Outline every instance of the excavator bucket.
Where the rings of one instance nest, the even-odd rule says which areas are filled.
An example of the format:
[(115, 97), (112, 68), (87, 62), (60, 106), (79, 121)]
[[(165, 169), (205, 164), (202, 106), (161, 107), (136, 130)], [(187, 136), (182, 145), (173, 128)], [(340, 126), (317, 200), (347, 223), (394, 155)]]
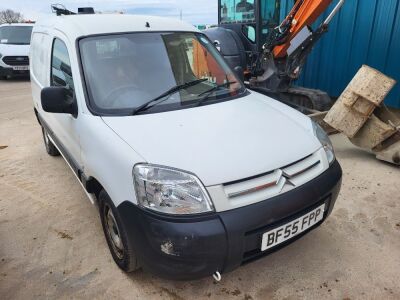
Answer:
[(386, 96), (396, 83), (395, 81), (376, 70), (367, 66), (362, 66), (335, 104), (324, 119), (327, 124), (346, 135), (354, 145), (367, 150), (373, 151), (378, 159), (400, 165), (400, 118), (382, 104)]

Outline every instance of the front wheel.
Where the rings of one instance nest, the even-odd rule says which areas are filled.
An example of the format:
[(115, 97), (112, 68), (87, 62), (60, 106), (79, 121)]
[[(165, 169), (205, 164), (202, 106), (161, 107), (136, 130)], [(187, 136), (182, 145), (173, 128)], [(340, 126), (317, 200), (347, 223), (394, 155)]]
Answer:
[(132, 272), (138, 269), (139, 267), (135, 253), (128, 243), (128, 236), (118, 212), (108, 194), (103, 189), (99, 195), (100, 216), (106, 240), (115, 263), (125, 272)]

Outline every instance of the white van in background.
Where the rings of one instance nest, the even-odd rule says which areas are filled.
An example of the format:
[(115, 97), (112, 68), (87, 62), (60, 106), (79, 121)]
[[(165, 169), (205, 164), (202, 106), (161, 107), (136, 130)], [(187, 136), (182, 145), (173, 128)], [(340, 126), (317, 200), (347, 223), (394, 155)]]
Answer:
[(29, 52), (31, 35), (33, 24), (31, 23), (12, 23), (10, 24), (6, 24), (0, 25), (0, 79), (5, 79), (9, 76), (20, 75), (29, 75)]

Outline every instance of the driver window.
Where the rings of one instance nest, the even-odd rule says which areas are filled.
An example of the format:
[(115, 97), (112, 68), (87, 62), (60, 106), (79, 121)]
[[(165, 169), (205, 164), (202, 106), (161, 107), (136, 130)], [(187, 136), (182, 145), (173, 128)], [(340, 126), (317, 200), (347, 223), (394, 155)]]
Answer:
[(269, 27), (275, 27), (279, 25), (280, 19), (281, 0), (262, 0), (260, 4), (261, 15), (263, 23), (263, 24), (268, 26)]
[(260, 3), (260, 8), (262, 20), (262, 39), (264, 40), (267, 38), (268, 34), (271, 30), (279, 25), (280, 20), (281, 0), (262, 0)]
[(255, 20), (254, 8), (255, 8), (254, 4), (254, 0), (221, 0), (221, 8), (220, 6), (221, 14), (221, 23), (240, 22), (246, 22)]
[(60, 40), (56, 38), (53, 43), (52, 55), (51, 64), (51, 79), (50, 86), (62, 86), (66, 87), (69, 96), (73, 98), (74, 89), (74, 85), (72, 76), (71, 65), (67, 49), (65, 44)]

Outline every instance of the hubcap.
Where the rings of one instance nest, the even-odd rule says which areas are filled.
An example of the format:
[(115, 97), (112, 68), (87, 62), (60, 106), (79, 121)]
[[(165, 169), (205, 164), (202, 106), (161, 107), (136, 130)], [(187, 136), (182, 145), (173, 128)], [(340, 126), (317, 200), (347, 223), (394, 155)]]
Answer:
[(115, 253), (119, 259), (123, 259), (123, 252), (124, 250), (119, 230), (118, 226), (111, 209), (108, 205), (105, 208), (105, 213), (106, 229), (113, 248)]

